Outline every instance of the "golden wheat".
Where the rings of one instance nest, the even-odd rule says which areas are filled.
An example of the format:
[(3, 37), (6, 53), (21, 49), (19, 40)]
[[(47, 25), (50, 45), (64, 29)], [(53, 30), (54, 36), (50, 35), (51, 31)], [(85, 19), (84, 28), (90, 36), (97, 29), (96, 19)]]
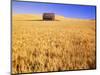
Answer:
[(87, 69), (94, 69), (96, 66), (95, 60), (96, 62), (95, 55), (95, 40), (95, 21), (93, 20), (88, 20), (70, 19), (59, 16), (56, 16), (57, 21), (35, 21), (42, 18), (39, 17), (41, 16), (31, 15), (15, 15), (13, 16), (12, 35), (12, 73), (23, 73), (34, 72), (38, 72), (57, 71), (68, 70)]

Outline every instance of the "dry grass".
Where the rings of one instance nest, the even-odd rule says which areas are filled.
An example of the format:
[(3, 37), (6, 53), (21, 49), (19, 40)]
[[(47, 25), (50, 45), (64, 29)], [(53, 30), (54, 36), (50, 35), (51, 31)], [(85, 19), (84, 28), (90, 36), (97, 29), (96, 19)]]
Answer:
[(40, 16), (34, 15), (15, 15), (13, 16), (12, 37), (12, 73), (19, 73), (38, 72), (57, 71), (65, 70), (69, 70), (86, 69), (95, 69), (96, 67), (96, 65), (95, 60), (96, 62), (95, 56), (96, 58), (95, 51), (96, 53), (95, 44), (95, 21), (93, 20), (82, 20), (66, 18), (59, 16), (58, 16), (55, 18), (59, 21), (41, 21), (41, 20)]

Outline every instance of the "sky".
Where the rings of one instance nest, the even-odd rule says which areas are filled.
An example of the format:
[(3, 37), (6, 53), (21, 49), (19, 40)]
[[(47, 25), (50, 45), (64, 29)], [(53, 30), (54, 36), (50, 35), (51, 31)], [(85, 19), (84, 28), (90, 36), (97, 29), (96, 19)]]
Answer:
[(78, 5), (68, 4), (59, 4), (55, 3), (54, 5), (54, 3), (50, 3), (36, 2), (31, 2), (19, 1), (15, 1), (13, 0), (12, 5), (12, 12), (18, 14), (41, 14), (46, 12), (49, 13), (55, 13), (55, 14), (70, 18), (74, 18), (87, 19), (95, 19), (96, 17), (95, 18), (96, 14), (96, 10), (95, 12), (96, 8), (95, 6)]

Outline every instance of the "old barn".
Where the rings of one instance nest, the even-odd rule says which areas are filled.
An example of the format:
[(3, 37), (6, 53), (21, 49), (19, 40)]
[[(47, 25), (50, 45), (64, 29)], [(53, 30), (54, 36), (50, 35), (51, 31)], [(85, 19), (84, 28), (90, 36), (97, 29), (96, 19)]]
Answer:
[(55, 14), (53, 13), (43, 13), (43, 20), (55, 20)]

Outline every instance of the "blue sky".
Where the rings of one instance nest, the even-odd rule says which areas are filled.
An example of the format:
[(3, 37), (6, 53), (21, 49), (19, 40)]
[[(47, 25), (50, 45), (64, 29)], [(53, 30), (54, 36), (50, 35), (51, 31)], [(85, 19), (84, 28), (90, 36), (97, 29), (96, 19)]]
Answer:
[(79, 5), (67, 4), (60, 4), (48, 3), (34, 2), (27, 2), (13, 1), (12, 4), (12, 9), (13, 13), (20, 14), (41, 14), (45, 12), (52, 12), (56, 14), (61, 15), (65, 17), (75, 18), (88, 19), (95, 19), (95, 18), (96, 10), (95, 12), (96, 8), (95, 6), (85, 6), (87, 5), (83, 6)]

